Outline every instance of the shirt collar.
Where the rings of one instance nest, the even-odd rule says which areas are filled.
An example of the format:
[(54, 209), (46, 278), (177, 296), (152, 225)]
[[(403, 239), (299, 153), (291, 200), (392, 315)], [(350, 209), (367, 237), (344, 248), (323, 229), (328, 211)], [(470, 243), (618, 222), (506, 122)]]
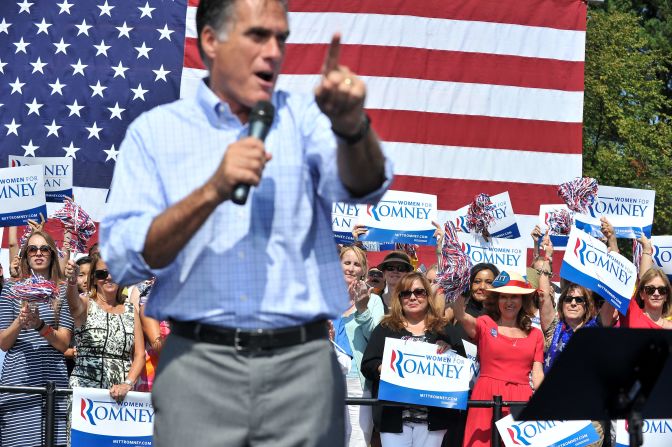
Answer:
[(214, 92), (208, 87), (209, 77), (205, 77), (199, 84), (196, 95), (197, 102), (204, 110), (209, 120), (220, 125), (233, 125), (238, 127), (242, 127), (242, 124), (236, 115), (232, 114), (229, 104), (220, 100)]

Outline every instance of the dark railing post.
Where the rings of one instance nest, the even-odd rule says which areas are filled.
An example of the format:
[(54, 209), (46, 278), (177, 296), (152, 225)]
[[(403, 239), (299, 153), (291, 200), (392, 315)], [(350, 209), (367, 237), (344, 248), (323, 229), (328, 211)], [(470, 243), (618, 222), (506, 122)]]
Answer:
[(48, 381), (46, 384), (46, 410), (45, 427), (46, 447), (54, 447), (55, 423), (55, 381)]
[(493, 406), (493, 414), (491, 430), (492, 430), (491, 437), (491, 443), (492, 447), (499, 447), (500, 443), (500, 437), (498, 431), (496, 427), (496, 422), (502, 418), (502, 396), (498, 395), (493, 396), (494, 405)]

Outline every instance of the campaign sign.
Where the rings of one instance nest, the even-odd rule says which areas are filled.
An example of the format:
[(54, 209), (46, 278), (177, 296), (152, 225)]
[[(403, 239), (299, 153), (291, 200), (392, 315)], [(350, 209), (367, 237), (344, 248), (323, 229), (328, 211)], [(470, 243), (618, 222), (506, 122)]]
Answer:
[(0, 226), (4, 227), (11, 226), (18, 226), (26, 224), (28, 219), (40, 221), (40, 214), (46, 217), (47, 212), (44, 187), (43, 170), (42, 166), (25, 166), (21, 167), (0, 169)]
[(137, 446), (151, 446), (154, 416), (150, 393), (129, 392), (123, 402), (119, 404), (110, 397), (109, 390), (74, 387), (73, 394), (71, 420), (71, 447), (87, 447), (91, 446), (102, 447)]
[[(540, 204), (539, 225), (543, 235), (549, 227), (548, 222), (552, 214), (559, 211), (564, 210), (568, 211), (571, 215), (571, 212), (565, 204)], [(554, 249), (565, 250), (569, 238), (568, 235), (557, 234), (550, 230), (549, 235)], [(539, 240), (539, 244), (541, 245), (542, 236)]]
[(647, 237), (651, 237), (651, 233), (654, 213), (655, 191), (605, 186), (599, 186), (597, 197), (593, 204), (589, 206), (587, 214), (576, 213), (575, 218), (575, 225), (580, 229), (596, 237), (602, 237), (599, 218), (605, 216), (614, 227), (614, 231), (617, 238), (628, 238), (633, 239), (644, 233)]
[(424, 245), (436, 245), (436, 240), (433, 235), (436, 229), (431, 222), (436, 220), (437, 212), (437, 197), (433, 195), (389, 190), (376, 205), (365, 205), (365, 210), (359, 222), (367, 227), (368, 232), (359, 238), (364, 241), (391, 242)]
[(509, 415), (496, 422), (496, 426), (506, 447), (532, 446), (537, 447), (576, 447), (589, 445), (599, 440), (599, 436), (590, 421), (514, 421), (513, 416)]
[(458, 232), (458, 239), (461, 245), (462, 251), (468, 255), (474, 265), (480, 263), (490, 263), (495, 265), (501, 270), (509, 272), (514, 271), (526, 276), (527, 264), (527, 250), (524, 243), (521, 238), (513, 239), (490, 238), (487, 242), (482, 236), (469, 233)]
[(651, 239), (653, 250), (652, 258), (655, 265), (662, 269), (672, 282), (672, 236), (653, 236)]
[[(508, 192), (504, 192), (490, 197), (491, 201), (495, 207), (493, 213), (495, 221), (487, 228), (492, 237), (498, 238), (515, 239), (520, 237), (517, 221), (513, 210)], [(466, 221), (469, 205), (467, 205), (451, 213), (451, 220), (459, 231), (469, 232)]]
[(28, 157), (9, 155), (9, 166), (13, 167), (39, 165), (44, 165), (44, 184), (47, 202), (63, 202), (66, 197), (73, 197), (73, 159), (70, 157)]
[(463, 344), (467, 358), (472, 361), (470, 387), (472, 390), (479, 375), (480, 371), (480, 363), (477, 356), (477, 346), (474, 344), (464, 339), (462, 339)]
[[(642, 424), (643, 442), (643, 446), (648, 447), (668, 447), (672, 446), (672, 420), (668, 419), (645, 419)], [(616, 423), (616, 447), (629, 447), (629, 434), (627, 430), (627, 421), (619, 419)]]
[(569, 236), (569, 243), (561, 266), (560, 277), (583, 286), (597, 293), (608, 301), (624, 316), (627, 312), (629, 302), (634, 292), (637, 279), (637, 269), (634, 264), (621, 255), (613, 252), (608, 252), (606, 245), (573, 226)]
[(469, 389), (472, 361), (458, 355), (453, 351), (437, 354), (437, 345), (428, 343), (413, 341), (408, 341), (392, 338), (386, 338), (378, 396), (379, 399), (414, 404), (447, 408), (466, 409)]
[(338, 202), (334, 202), (332, 205), (332, 211), (331, 215), (332, 221), (332, 228), (334, 232), (334, 236), (337, 243), (346, 244), (352, 244), (354, 240), (352, 233), (353, 226), (358, 223), (360, 218), (366, 211), (366, 205), (361, 205)]

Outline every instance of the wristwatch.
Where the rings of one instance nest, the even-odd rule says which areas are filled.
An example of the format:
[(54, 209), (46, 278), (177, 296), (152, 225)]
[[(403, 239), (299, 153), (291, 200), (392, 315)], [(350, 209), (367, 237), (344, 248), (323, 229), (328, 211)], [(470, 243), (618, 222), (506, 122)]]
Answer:
[(122, 384), (126, 384), (130, 386), (131, 387), (135, 386), (134, 385), (133, 381), (129, 380), (131, 379), (127, 379), (123, 381)]
[(369, 116), (367, 114), (363, 114), (363, 119), (357, 132), (353, 134), (348, 135), (338, 132), (332, 127), (332, 131), (336, 137), (337, 137), (348, 145), (352, 146), (360, 141), (366, 136), (370, 129), (370, 125), (371, 121)]

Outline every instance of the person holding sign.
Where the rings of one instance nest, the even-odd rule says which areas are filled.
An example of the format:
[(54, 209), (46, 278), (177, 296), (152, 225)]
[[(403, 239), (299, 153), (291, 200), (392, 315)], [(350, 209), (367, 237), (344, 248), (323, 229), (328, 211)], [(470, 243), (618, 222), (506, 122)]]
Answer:
[[(405, 275), (398, 282), (391, 296), (389, 313), (381, 321), (372, 334), (362, 360), (362, 374), (373, 383), (373, 395), (377, 396), (380, 379), (380, 374), (386, 338), (394, 338), (413, 341), (420, 341), (438, 344), (437, 352), (442, 353), (448, 350), (453, 341), (444, 331), (446, 324), (428, 281), (421, 272), (413, 272)], [(441, 445), (442, 439), (450, 425), (449, 412), (454, 410), (432, 407), (421, 408), (413, 407), (374, 406), (374, 424), (381, 434), (382, 447), (406, 446), (427, 447), (437, 447)]]
[[(66, 289), (59, 266), (56, 245), (49, 234), (35, 229), (20, 252), (18, 269), (21, 275), (20, 279), (9, 281), (4, 287), (0, 296), (0, 349), (7, 352), (4, 362), (0, 382), (4, 385), (36, 387), (44, 387), (47, 381), (54, 381), (57, 388), (66, 388), (68, 381), (67, 371), (63, 352), (67, 349), (72, 337), (73, 323), (65, 297)], [(2, 394), (0, 398), (0, 444), (4, 447), (20, 447), (46, 445), (43, 421), (43, 401), (40, 395)], [(65, 397), (57, 397), (55, 417), (55, 445), (63, 445), (66, 441), (66, 430), (67, 406)]]
[[(470, 398), (477, 400), (492, 400), (494, 395), (501, 395), (504, 400), (526, 401), (531, 397), (533, 390), (530, 385), (530, 372), (534, 389), (538, 388), (544, 377), (542, 365), (543, 359), (543, 336), (540, 330), (531, 326), (532, 299), (537, 292), (522, 276), (515, 272), (502, 271), (493, 283), (493, 289), (486, 289), (485, 315), (475, 318), (464, 311), (464, 299), (461, 295), (456, 301), (454, 308), (456, 318), (477, 345), (480, 364), (480, 373)], [(492, 408), (469, 408), (463, 446), (468, 447), (483, 447), (491, 445)], [(508, 409), (503, 409), (503, 416), (508, 415)]]

